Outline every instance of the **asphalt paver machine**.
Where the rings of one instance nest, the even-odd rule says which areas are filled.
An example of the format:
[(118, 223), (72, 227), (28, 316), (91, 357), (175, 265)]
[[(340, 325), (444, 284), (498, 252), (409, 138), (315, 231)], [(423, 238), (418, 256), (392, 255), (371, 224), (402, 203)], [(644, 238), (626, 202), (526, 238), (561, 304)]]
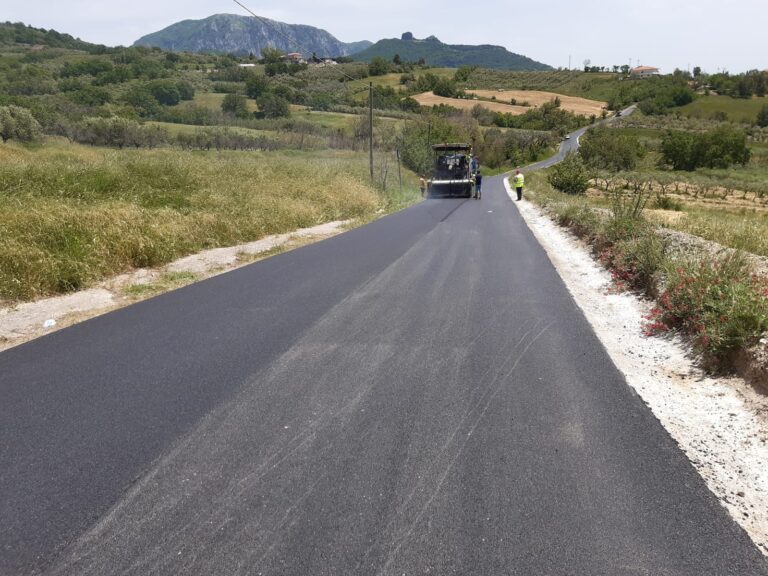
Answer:
[(476, 167), (472, 161), (472, 145), (464, 143), (443, 143), (432, 146), (434, 154), (434, 168), (432, 177), (428, 183), (429, 196), (455, 196), (468, 198), (473, 196), (475, 183), (474, 174)]

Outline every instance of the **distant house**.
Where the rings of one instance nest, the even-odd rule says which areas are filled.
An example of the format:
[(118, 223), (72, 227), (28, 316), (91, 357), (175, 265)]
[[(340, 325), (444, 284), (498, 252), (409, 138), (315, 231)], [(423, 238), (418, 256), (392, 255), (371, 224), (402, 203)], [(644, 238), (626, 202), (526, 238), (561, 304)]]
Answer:
[(256, 66), (256, 64), (252, 63), (241, 63), (237, 65), (240, 67), (247, 68), (257, 67)]
[(660, 69), (655, 67), (647, 66), (639, 66), (630, 70), (630, 76), (634, 78), (644, 78), (654, 76), (658, 76), (660, 73)]
[(317, 58), (310, 61), (310, 66), (315, 67), (321, 67), (336, 66), (339, 64), (334, 60), (329, 58), (323, 59)]
[(282, 56), (282, 59), (289, 61), (290, 63), (301, 64), (306, 64), (306, 61), (301, 53), (289, 53)]

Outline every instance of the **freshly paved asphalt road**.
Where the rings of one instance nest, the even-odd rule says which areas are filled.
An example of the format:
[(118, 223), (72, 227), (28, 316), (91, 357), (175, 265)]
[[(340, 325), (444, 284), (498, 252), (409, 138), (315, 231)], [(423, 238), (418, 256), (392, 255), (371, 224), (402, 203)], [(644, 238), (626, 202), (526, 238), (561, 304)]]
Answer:
[(765, 559), (721, 506), (664, 429), (621, 377), (502, 187), (501, 178), (487, 178), (482, 201), (433, 199), (349, 233), (234, 271), (78, 325), (0, 354), (0, 574), (63, 575), (442, 575), (768, 575)]

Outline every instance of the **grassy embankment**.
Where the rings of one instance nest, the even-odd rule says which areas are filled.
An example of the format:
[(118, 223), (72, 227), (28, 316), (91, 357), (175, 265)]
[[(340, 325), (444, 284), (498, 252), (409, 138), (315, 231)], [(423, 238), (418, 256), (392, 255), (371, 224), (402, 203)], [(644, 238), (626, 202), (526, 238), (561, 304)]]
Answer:
[(735, 122), (742, 122), (753, 123), (762, 107), (768, 104), (768, 97), (736, 98), (721, 95), (717, 96), (710, 95), (699, 97), (693, 102), (678, 109), (683, 115), (694, 118), (711, 118), (719, 116)]
[(688, 233), (734, 249), (768, 257), (768, 147), (760, 144), (751, 145), (753, 155), (749, 166), (722, 170), (698, 170), (692, 173), (663, 171), (657, 168), (659, 155), (655, 150), (661, 131), (645, 128), (618, 129), (641, 137), (650, 150), (634, 172), (601, 175), (587, 196), (571, 196), (556, 191), (549, 185), (544, 174), (532, 174), (529, 198), (550, 210), (557, 220), (587, 240), (619, 285), (642, 290), (656, 298), (657, 305), (647, 323), (649, 333), (676, 330), (688, 335), (707, 365), (714, 367), (730, 367), (737, 353), (753, 345), (768, 329), (768, 279), (755, 276), (741, 252), (715, 260), (710, 253), (685, 254), (674, 249), (654, 231), (659, 226)]
[(714, 260), (707, 254), (683, 255), (672, 250), (666, 242), (654, 232), (655, 226), (644, 215), (644, 204), (648, 197), (623, 191), (612, 193), (608, 210), (597, 211), (593, 200), (585, 196), (570, 196), (554, 190), (548, 183), (544, 174), (532, 174), (528, 198), (549, 210), (560, 224), (569, 228), (590, 244), (595, 254), (611, 273), (618, 286), (641, 290), (656, 299), (656, 306), (647, 320), (646, 329), (648, 333), (662, 333), (672, 330), (687, 335), (706, 366), (716, 369), (730, 368), (740, 352), (754, 345), (768, 329), (768, 280), (755, 276), (740, 253)]
[(51, 139), (41, 147), (29, 148), (12, 144), (0, 145), (0, 238), (0, 300), (23, 300), (80, 289), (109, 276), (134, 268), (160, 265), (187, 254), (213, 247), (232, 245), (325, 222), (344, 219), (370, 219), (380, 210), (390, 211), (416, 201), (418, 194), (414, 175), (404, 171), (404, 190), (401, 195), (396, 179), (390, 178), (388, 189), (382, 193), (369, 183), (366, 154), (341, 151), (223, 152), (184, 152), (170, 149), (144, 150), (119, 150), (85, 147)]

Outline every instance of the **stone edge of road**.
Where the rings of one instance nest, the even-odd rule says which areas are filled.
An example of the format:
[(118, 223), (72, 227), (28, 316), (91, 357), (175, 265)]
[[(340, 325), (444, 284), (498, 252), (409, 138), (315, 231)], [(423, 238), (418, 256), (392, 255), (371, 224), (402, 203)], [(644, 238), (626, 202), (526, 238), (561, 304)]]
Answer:
[[(0, 308), (0, 352), (44, 335), (94, 317), (200, 280), (230, 271), (270, 255), (273, 250), (283, 248), (290, 249), (325, 239), (344, 231), (354, 223), (348, 220), (331, 222), (282, 234), (268, 236), (256, 241), (235, 246), (211, 249), (187, 256), (157, 268), (149, 269), (140, 269), (105, 280), (95, 287), (72, 293)], [(149, 293), (144, 297), (126, 295), (125, 290), (132, 286), (150, 285), (168, 274), (188, 273), (188, 280)]]
[[(745, 530), (762, 553), (768, 557), (768, 474), (764, 474), (768, 461), (768, 397), (756, 391), (739, 377), (713, 378), (702, 372), (687, 352), (683, 342), (676, 338), (644, 336), (643, 325), (651, 307), (651, 303), (633, 294), (614, 290), (610, 274), (594, 260), (587, 246), (565, 229), (557, 225), (535, 205), (524, 200), (515, 203), (524, 221), (542, 247), (618, 369), (683, 451), (711, 490), (737, 523)], [(507, 193), (514, 202), (513, 192), (506, 176), (503, 183)]]

